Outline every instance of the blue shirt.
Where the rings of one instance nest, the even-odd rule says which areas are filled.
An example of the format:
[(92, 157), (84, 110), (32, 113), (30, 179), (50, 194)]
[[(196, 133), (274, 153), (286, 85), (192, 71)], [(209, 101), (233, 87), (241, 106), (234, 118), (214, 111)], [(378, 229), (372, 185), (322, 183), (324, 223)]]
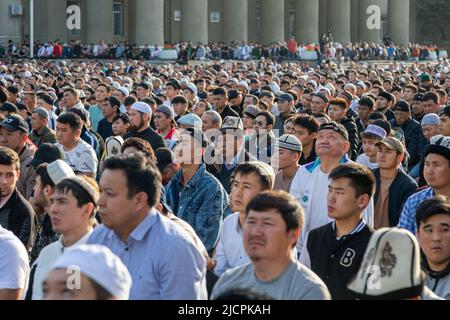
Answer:
[(213, 175), (206, 171), (206, 166), (202, 163), (192, 178), (184, 186), (182, 182), (183, 175), (180, 169), (167, 186), (167, 203), (176, 215), (190, 224), (204, 244), (209, 253), (216, 247), (223, 218), (232, 213), (230, 208), (228, 195), (222, 185)]
[(132, 278), (132, 284), (129, 300), (192, 300), (207, 299), (206, 282), (206, 263), (204, 258), (189, 235), (180, 227), (160, 214), (152, 208), (146, 218), (129, 235), (127, 243), (123, 242), (114, 231), (102, 225), (96, 228), (88, 239), (88, 244), (103, 244), (119, 257), (128, 269)]
[(417, 229), (416, 222), (416, 211), (418, 207), (423, 201), (433, 197), (434, 193), (433, 189), (429, 187), (425, 189), (410, 196), (406, 201), (400, 216), (398, 227), (406, 229), (415, 234)]

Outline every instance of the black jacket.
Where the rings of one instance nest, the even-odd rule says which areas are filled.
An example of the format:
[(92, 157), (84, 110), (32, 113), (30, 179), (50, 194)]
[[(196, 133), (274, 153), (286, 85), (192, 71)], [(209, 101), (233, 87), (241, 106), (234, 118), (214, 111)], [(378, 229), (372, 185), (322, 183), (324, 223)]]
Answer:
[(352, 160), (356, 160), (358, 154), (360, 139), (357, 127), (354, 118), (348, 117), (344, 117), (341, 121), (340, 123), (345, 127), (348, 133), (350, 145), (349, 156)]
[[(388, 215), (389, 223), (390, 227), (394, 227), (398, 224), (399, 218), (404, 204), (409, 197), (415, 192), (417, 188), (417, 184), (413, 178), (412, 178), (401, 169), (398, 169), (397, 175), (391, 184), (389, 188)], [(373, 172), (375, 176), (376, 180), (376, 191), (374, 197), (374, 204), (377, 202), (380, 190), (380, 169), (374, 169)]]
[(311, 230), (308, 236), (307, 244), (307, 248), (311, 264), (311, 270), (319, 276), (327, 286), (333, 300), (338, 299), (354, 299), (354, 297), (347, 288), (347, 284), (357, 273), (362, 262), (364, 254), (373, 231), (367, 225), (358, 232), (341, 237), (338, 241), (336, 237), (336, 233), (332, 222), (321, 227)]
[[(426, 140), (422, 132), (421, 124), (412, 118), (401, 127), (404, 133), (405, 139), (406, 148), (409, 154), (409, 159), (408, 163), (410, 169), (411, 168), (420, 162), (425, 148)], [(392, 128), (400, 127), (395, 120), (390, 121)]]
[(31, 204), (16, 190), (12, 194), (10, 198), (0, 210), (0, 222), (4, 222), (1, 225), (12, 232), (17, 236), (29, 251), (29, 250), (34, 242), (35, 228), (35, 214)]
[(222, 111), (222, 112), (219, 113), (223, 121), (226, 117), (230, 116), (235, 117), (239, 117), (239, 114), (228, 105), (226, 105)]
[(155, 151), (159, 148), (164, 148), (166, 147), (164, 142), (161, 136), (157, 133), (150, 127), (145, 130), (141, 132), (131, 132), (127, 133), (124, 137), (124, 141), (125, 139), (133, 137), (140, 138), (149, 142), (153, 150)]

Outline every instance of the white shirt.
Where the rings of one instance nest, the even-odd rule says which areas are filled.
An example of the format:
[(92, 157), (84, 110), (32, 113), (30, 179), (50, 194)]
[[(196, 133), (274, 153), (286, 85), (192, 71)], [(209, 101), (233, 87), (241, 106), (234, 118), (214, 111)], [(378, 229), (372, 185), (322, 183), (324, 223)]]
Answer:
[(214, 272), (216, 275), (220, 276), (229, 269), (243, 265), (250, 262), (243, 245), (243, 235), (241, 226), (239, 224), (239, 212), (236, 212), (225, 218), (220, 232), (219, 241), (216, 250), (215, 259), (217, 262)]
[(363, 153), (357, 157), (356, 162), (357, 163), (361, 164), (372, 170), (378, 169), (378, 164), (375, 162), (370, 162), (369, 158)]
[(51, 267), (56, 260), (63, 254), (64, 250), (81, 244), (85, 244), (93, 230), (91, 229), (84, 236), (71, 246), (64, 247), (61, 237), (56, 241), (43, 248), (40, 253), (38, 257), (34, 263), (32, 268), (36, 268), (34, 275), (32, 300), (41, 300), (43, 296), (43, 291), (42, 285), (48, 272), (51, 270)]
[(11, 232), (0, 226), (0, 289), (24, 289), (25, 294), (28, 284), (28, 277), (30, 272), (28, 255), (24, 246), (18, 238)]
[[(315, 162), (300, 167), (292, 181), (290, 193), (294, 198), (298, 200), (304, 209), (305, 215), (304, 226), (302, 232), (301, 241), (298, 242), (297, 247), (298, 252), (301, 252), (302, 247), (308, 237), (309, 231), (324, 225), (334, 220), (328, 217), (327, 198), (329, 179), (328, 181), (329, 173), (324, 173), (320, 168), (320, 158), (317, 158)], [(371, 198), (368, 206), (363, 212), (363, 217), (369, 226), (373, 228), (373, 198)], [(346, 155), (340, 163), (346, 163), (350, 162)]]
[(57, 143), (56, 146), (63, 152), (64, 156), (64, 161), (75, 171), (86, 173), (93, 173), (95, 177), (97, 170), (98, 161), (94, 150), (91, 146), (80, 138), (76, 146), (72, 149), (68, 151), (65, 151), (63, 145)]

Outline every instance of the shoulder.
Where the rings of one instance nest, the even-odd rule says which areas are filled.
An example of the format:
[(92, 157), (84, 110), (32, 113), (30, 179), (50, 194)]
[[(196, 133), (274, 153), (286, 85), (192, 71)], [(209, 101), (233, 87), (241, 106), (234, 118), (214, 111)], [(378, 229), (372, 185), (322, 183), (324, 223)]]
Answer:
[(297, 261), (295, 262), (296, 266), (295, 275), (293, 281), (297, 282), (298, 285), (301, 290), (307, 292), (309, 296), (314, 299), (328, 299), (330, 298), (327, 286), (324, 283), (314, 272), (299, 262)]

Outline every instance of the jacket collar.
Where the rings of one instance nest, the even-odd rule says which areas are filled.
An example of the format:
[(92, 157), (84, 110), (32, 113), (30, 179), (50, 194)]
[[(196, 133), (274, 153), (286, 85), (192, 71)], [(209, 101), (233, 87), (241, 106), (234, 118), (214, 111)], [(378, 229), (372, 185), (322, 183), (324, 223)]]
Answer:
[[(206, 167), (204, 163), (202, 163), (192, 178), (186, 183), (185, 182), (185, 187), (189, 188), (194, 189), (197, 187), (206, 171)], [(180, 169), (176, 175), (175, 177), (175, 181), (173, 181), (179, 184), (182, 178), (182, 169)]]

